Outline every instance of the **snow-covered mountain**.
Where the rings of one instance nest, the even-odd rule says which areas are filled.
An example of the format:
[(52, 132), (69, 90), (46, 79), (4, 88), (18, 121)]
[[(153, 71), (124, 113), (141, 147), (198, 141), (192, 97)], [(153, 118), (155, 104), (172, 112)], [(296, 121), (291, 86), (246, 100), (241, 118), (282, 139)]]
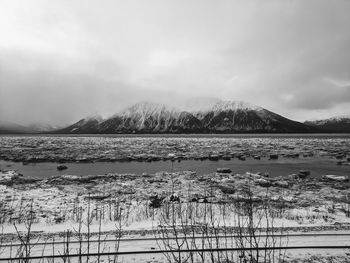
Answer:
[(70, 126), (58, 131), (60, 133), (245, 133), (250, 132), (275, 133), (284, 132), (288, 133), (303, 132), (312, 132), (315, 130), (307, 125), (294, 121), (288, 119), (260, 107), (239, 101), (219, 101), (205, 110), (191, 111), (191, 112), (156, 103), (144, 102), (138, 103), (105, 120), (98, 118), (85, 118)]
[(203, 127), (212, 132), (271, 132), (275, 133), (282, 132), (309, 132), (312, 130), (307, 126), (295, 121), (290, 120), (267, 110), (261, 107), (240, 101), (221, 101), (212, 106), (212, 108), (205, 112), (201, 111), (196, 113), (195, 116), (201, 120)]
[(201, 127), (201, 124), (191, 113), (174, 108), (167, 107), (166, 105), (146, 102), (142, 102), (134, 105), (117, 114), (103, 122), (101, 124), (99, 128), (99, 132), (104, 133), (172, 133), (198, 131)]
[(311, 126), (321, 129), (326, 132), (335, 132), (350, 133), (350, 115), (344, 115), (346, 116), (341, 116), (333, 117), (326, 119), (317, 120), (311, 121), (305, 121), (305, 124)]
[(215, 104), (214, 105), (211, 110), (215, 112), (229, 111), (246, 110), (260, 111), (264, 109), (263, 108), (246, 102), (240, 101), (220, 101)]
[(170, 108), (162, 104), (151, 103), (147, 102), (142, 102), (134, 105), (120, 113), (119, 116), (124, 120), (123, 127), (129, 126), (131, 129), (136, 130), (152, 129), (157, 131), (160, 130), (165, 130), (172, 125), (173, 125), (175, 120), (178, 119), (181, 114), (179, 110), (174, 108)]
[(102, 117), (99, 115), (91, 115), (69, 126), (62, 129), (53, 131), (53, 133), (68, 133), (66, 134), (73, 133), (84, 134), (95, 133), (98, 131), (99, 127), (100, 124), (104, 121)]
[(190, 110), (185, 106), (186, 110), (173, 107), (157, 103), (141, 102), (131, 106), (116, 114), (109, 118), (104, 119), (98, 115), (92, 115), (64, 128), (58, 128), (50, 125), (40, 124), (36, 124), (24, 126), (8, 122), (0, 121), (0, 133), (64, 133), (69, 134), (74, 133), (78, 134), (101, 133), (109, 134), (120, 133), (300, 133), (323, 132), (338, 132), (350, 133), (350, 116), (340, 116), (327, 119), (312, 121), (306, 121), (302, 123), (291, 120), (261, 107), (240, 101), (225, 101), (214, 99), (216, 100), (206, 100), (207, 102)]

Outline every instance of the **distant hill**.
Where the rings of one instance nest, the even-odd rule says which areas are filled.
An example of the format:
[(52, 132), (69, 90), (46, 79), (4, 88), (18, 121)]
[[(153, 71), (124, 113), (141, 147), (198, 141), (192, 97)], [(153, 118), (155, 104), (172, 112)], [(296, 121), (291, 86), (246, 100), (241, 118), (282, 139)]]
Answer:
[(325, 132), (346, 133), (350, 133), (350, 116), (340, 116), (338, 117), (334, 117), (326, 119), (311, 121), (305, 121), (305, 124), (320, 129)]
[(59, 127), (55, 127), (50, 125), (38, 123), (36, 124), (31, 124), (27, 126), (14, 123), (10, 122), (2, 121), (0, 123), (0, 134), (20, 134), (37, 133), (50, 132), (56, 129), (59, 129)]
[(63, 129), (56, 130), (55, 133), (79, 134), (100, 133), (106, 133), (110, 134), (121, 133), (306, 133), (319, 131), (317, 127), (312, 126), (288, 119), (284, 117), (260, 107), (239, 101), (220, 101), (204, 110), (185, 111), (160, 104), (147, 102), (138, 103), (107, 119), (103, 119), (98, 116), (92, 116), (81, 120)]

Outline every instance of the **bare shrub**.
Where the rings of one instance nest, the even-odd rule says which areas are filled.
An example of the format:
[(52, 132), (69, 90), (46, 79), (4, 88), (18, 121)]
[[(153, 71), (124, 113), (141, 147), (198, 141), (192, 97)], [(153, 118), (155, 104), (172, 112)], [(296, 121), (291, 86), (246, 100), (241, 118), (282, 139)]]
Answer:
[[(18, 261), (26, 263), (29, 262), (29, 258), (31, 254), (32, 250), (36, 243), (31, 242), (32, 232), (32, 226), (34, 222), (35, 218), (35, 213), (33, 209), (33, 200), (31, 200), (30, 203), (30, 208), (25, 214), (23, 219), (25, 228), (26, 229), (24, 233), (18, 230), (16, 223), (14, 223), (14, 225), (20, 245), (17, 250), (16, 254), (16, 258), (18, 258)], [(39, 241), (38, 239), (37, 242)]]
[(166, 201), (161, 208), (159, 223), (156, 230), (156, 237), (159, 248), (164, 251), (164, 255), (168, 262), (175, 262), (179, 263), (190, 262), (220, 262), (224, 263), (233, 262), (283, 262), (284, 256), (284, 251), (278, 251), (274, 248), (282, 245), (283, 226), (279, 228), (275, 227), (275, 212), (273, 207), (272, 207), (267, 188), (265, 197), (261, 199), (254, 198), (249, 183), (243, 191), (243, 195), (230, 200), (229, 202), (215, 202), (209, 201), (214, 194), (212, 186), (205, 194), (207, 197), (203, 203), (189, 202), (174, 202)]

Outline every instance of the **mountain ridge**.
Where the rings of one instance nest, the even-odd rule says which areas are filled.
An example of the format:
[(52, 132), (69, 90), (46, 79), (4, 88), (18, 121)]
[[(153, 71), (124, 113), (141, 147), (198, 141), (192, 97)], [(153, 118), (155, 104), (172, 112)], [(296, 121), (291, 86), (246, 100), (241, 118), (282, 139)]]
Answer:
[(0, 121), (0, 134), (27, 134), (34, 133), (32, 134), (43, 132), (49, 132), (55, 130), (61, 129), (63, 127), (54, 126), (49, 124), (41, 123), (32, 123), (28, 125), (23, 125), (11, 122), (5, 121)]
[(208, 110), (188, 111), (158, 103), (144, 102), (137, 103), (112, 116), (112, 117), (99, 121), (92, 119), (83, 119), (74, 124), (54, 132), (59, 133), (111, 133), (109, 134), (120, 133), (304, 133), (313, 132), (317, 130), (305, 124), (296, 121), (290, 120), (282, 116), (255, 105), (240, 101), (220, 101), (211, 106)]
[(17, 124), (0, 122), (0, 134), (26, 134), (30, 133), (69, 134), (137, 134), (158, 133), (162, 134), (183, 133), (200, 133), (204, 134), (217, 133), (333, 133), (350, 133), (350, 120), (349, 116), (342, 116), (321, 120), (300, 122), (292, 120), (261, 107), (242, 101), (236, 101), (220, 100), (212, 104), (208, 104), (207, 107), (196, 110), (189, 110), (168, 106), (164, 104), (144, 101), (134, 104), (111, 116), (112, 117), (104, 118), (97, 114), (90, 115), (70, 125), (60, 128), (55, 127), (51, 125), (39, 124), (34, 124), (26, 126)]
[(329, 118), (303, 122), (307, 125), (320, 129), (324, 132), (337, 133), (350, 133), (350, 116), (348, 115), (345, 115), (341, 116), (337, 116)]

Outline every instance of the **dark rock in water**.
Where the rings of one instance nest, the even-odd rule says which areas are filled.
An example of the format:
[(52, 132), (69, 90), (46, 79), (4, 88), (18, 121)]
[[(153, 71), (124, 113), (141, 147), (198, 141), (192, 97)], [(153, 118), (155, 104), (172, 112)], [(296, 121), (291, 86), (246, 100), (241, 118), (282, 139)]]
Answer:
[(256, 155), (252, 157), (256, 160), (260, 160), (262, 158), (260, 156)]
[(221, 158), (224, 160), (231, 160), (231, 156), (229, 155), (225, 155)]
[(230, 173), (233, 171), (229, 168), (217, 168), (217, 173)]
[(350, 157), (347, 157), (347, 161), (350, 162)]
[(278, 154), (270, 154), (269, 159), (272, 160), (277, 160), (279, 158)]
[(219, 160), (219, 156), (217, 155), (209, 155), (209, 160), (214, 161), (218, 161)]
[(158, 156), (153, 156), (151, 157), (152, 161), (159, 161), (162, 159)]
[(57, 165), (57, 170), (61, 170), (59, 171), (64, 170), (68, 169), (68, 167), (64, 165), (59, 165), (58, 167)]
[(285, 157), (292, 158), (299, 158), (300, 154), (298, 153), (287, 153), (289, 154), (284, 154)]
[(304, 154), (303, 152), (303, 157), (312, 157), (314, 154), (311, 152), (305, 152)]
[(150, 202), (149, 206), (155, 208), (160, 208), (163, 200), (164, 198), (165, 197), (160, 197), (157, 195), (152, 196), (150, 198)]
[(308, 170), (300, 170), (298, 174), (298, 177), (302, 179), (303, 179), (310, 175), (312, 173)]
[(300, 173), (303, 174), (310, 175), (311, 174), (310, 170), (300, 170), (299, 173), (300, 175)]
[(247, 158), (243, 155), (239, 155), (237, 158), (242, 161), (245, 161), (246, 159)]
[(269, 172), (264, 172), (264, 173), (260, 175), (264, 176), (262, 177), (269, 178)]
[(342, 154), (340, 154), (336, 156), (336, 159), (343, 159), (344, 157), (344, 155)]

